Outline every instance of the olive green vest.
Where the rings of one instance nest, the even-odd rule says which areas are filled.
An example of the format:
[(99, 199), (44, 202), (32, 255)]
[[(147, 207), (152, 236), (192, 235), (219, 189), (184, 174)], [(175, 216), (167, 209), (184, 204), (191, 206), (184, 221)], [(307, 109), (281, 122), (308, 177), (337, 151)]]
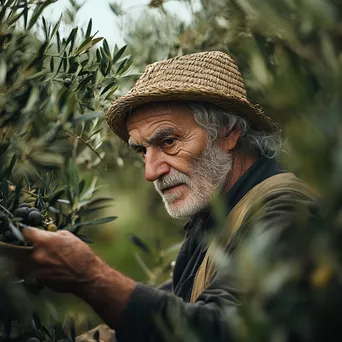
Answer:
[[(254, 187), (238, 202), (227, 217), (227, 222), (228, 230), (223, 242), (221, 237), (220, 245), (228, 246), (234, 236), (241, 226), (246, 216), (251, 208), (255, 208), (258, 204), (261, 206), (264, 200), (269, 196), (284, 192), (293, 192), (298, 193), (312, 199), (319, 197), (317, 193), (305, 184), (292, 173), (280, 173), (265, 180)], [(194, 281), (190, 302), (192, 303), (196, 302), (197, 298), (209, 284), (215, 272), (216, 268), (213, 260), (213, 253), (217, 247), (218, 239), (214, 239), (210, 244), (202, 263), (197, 271)]]

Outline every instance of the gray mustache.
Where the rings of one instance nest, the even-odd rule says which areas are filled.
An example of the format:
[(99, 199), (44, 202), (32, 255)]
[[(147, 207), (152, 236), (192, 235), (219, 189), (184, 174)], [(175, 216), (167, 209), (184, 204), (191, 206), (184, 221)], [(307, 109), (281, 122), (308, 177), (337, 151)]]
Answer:
[(189, 177), (183, 173), (177, 172), (177, 174), (172, 174), (166, 175), (159, 179), (155, 181), (155, 187), (161, 192), (162, 192), (170, 188), (178, 185), (185, 184), (189, 186), (190, 182), (189, 181)]

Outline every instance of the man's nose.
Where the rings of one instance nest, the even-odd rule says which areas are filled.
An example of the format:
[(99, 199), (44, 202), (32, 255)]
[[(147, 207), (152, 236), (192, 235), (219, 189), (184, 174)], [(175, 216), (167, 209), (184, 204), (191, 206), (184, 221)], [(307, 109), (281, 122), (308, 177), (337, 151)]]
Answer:
[(152, 148), (152, 149), (147, 148), (145, 156), (145, 179), (148, 181), (153, 182), (159, 178), (161, 176), (168, 173), (170, 170), (170, 165), (166, 162), (165, 157), (161, 151), (158, 151)]

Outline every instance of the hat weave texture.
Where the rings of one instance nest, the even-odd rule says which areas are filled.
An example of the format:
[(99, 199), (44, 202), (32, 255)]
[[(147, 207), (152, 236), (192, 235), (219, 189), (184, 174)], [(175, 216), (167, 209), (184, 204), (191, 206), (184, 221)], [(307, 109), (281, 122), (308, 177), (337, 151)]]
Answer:
[(147, 66), (144, 72), (127, 95), (120, 97), (114, 101), (105, 114), (105, 118), (111, 128), (122, 140), (127, 141), (129, 137), (127, 132), (126, 123), (127, 115), (133, 110), (141, 105), (161, 101), (200, 101), (214, 104), (246, 119), (254, 129), (271, 133), (278, 131), (278, 126), (265, 115), (259, 106), (251, 104), (248, 100), (246, 91), (240, 71), (231, 57), (223, 52), (211, 51), (186, 55), (151, 64)]

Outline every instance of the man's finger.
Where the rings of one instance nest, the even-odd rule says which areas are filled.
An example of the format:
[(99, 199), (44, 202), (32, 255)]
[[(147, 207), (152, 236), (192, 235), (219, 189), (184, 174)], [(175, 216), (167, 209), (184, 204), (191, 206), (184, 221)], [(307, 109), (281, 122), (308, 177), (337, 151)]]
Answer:
[(45, 236), (47, 232), (39, 229), (37, 228), (29, 227), (25, 227), (22, 229), (22, 233), (25, 239), (26, 240), (32, 242), (36, 242), (38, 241)]

